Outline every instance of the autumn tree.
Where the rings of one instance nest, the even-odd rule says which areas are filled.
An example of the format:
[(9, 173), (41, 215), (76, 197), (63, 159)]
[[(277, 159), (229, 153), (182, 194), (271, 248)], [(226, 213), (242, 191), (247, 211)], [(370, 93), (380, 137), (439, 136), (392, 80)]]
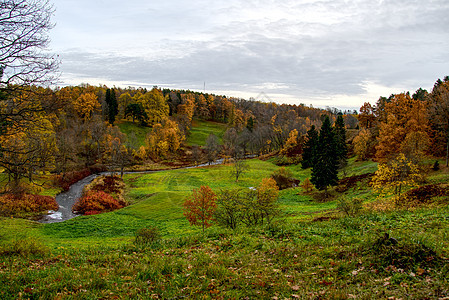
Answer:
[(371, 153), (372, 145), (372, 135), (369, 129), (362, 129), (359, 133), (354, 139), (353, 141), (354, 149), (354, 153), (357, 155), (358, 159), (363, 161), (367, 159)]
[(336, 185), (338, 181), (338, 155), (335, 134), (333, 130), (328, 116), (326, 116), (323, 122), (319, 135), (314, 164), (312, 167), (311, 181), (317, 189), (322, 190), (324, 189), (327, 197), (327, 190), (328, 186)]
[(212, 223), (216, 206), (216, 201), (217, 197), (210, 187), (206, 186), (201, 186), (200, 189), (194, 189), (191, 195), (187, 197), (183, 204), (184, 211), (184, 215), (187, 219), (191, 225), (201, 226), (204, 234), (205, 228), (210, 227)]
[(372, 185), (375, 190), (387, 194), (391, 192), (395, 195), (400, 195), (403, 186), (415, 186), (422, 178), (421, 171), (416, 163), (402, 153), (400, 153), (393, 159), (387, 162), (380, 163), (371, 182)]
[(391, 97), (389, 102), (385, 104), (384, 113), (386, 117), (380, 123), (379, 137), (377, 137), (376, 158), (380, 161), (385, 161), (401, 152), (405, 153), (409, 156), (420, 156), (427, 147), (429, 140), (428, 133), (430, 129), (426, 113), (427, 109), (427, 103), (419, 100), (412, 99), (408, 93), (402, 93)]
[[(429, 119), (431, 123), (433, 129), (435, 129), (434, 146), (441, 144), (445, 145), (446, 162), (446, 166), (449, 166), (449, 81), (447, 77), (444, 81), (437, 81), (434, 87), (430, 96), (428, 114), (429, 112)], [(444, 143), (437, 143), (441, 140)]]
[(245, 173), (249, 170), (249, 166), (246, 162), (244, 158), (240, 156), (236, 156), (234, 159), (234, 162), (231, 169), (231, 176), (234, 177), (236, 182), (238, 182), (239, 178)]
[(125, 113), (126, 115), (126, 109), (129, 104), (132, 104), (133, 100), (133, 99), (129, 92), (124, 92), (126, 93), (121, 94), (118, 99), (118, 114), (120, 117), (121, 118), (126, 118)]
[[(0, 132), (0, 137), (6, 142), (0, 143), (1, 166), (18, 170), (14, 165), (19, 168), (20, 162), (11, 164), (7, 157), (17, 155), (27, 161), (38, 153), (38, 145), (28, 148), (31, 140), (30, 131), (44, 114), (47, 106), (52, 105), (51, 101), (43, 102), (48, 90), (41, 88), (37, 89), (31, 85), (47, 86), (55, 81), (55, 72), (59, 63), (55, 55), (47, 51), (49, 40), (48, 32), (54, 27), (51, 20), (54, 10), (47, 0), (5, 0), (0, 3)], [(17, 148), (22, 144), (25, 148)], [(18, 143), (11, 142), (14, 138)]]
[(278, 208), (277, 203), (279, 189), (274, 179), (270, 177), (271, 178), (264, 178), (259, 186), (257, 190), (257, 208), (260, 212), (262, 221), (266, 219), (268, 224), (272, 219), (277, 213)]
[(151, 126), (157, 123), (162, 121), (164, 118), (168, 116), (169, 112), (169, 107), (161, 91), (154, 87), (151, 91), (146, 93), (142, 95), (137, 99), (137, 103), (141, 104), (142, 107), (147, 117), (146, 123)]
[(5, 170), (9, 177), (11, 190), (14, 192), (22, 192), (20, 179), (27, 177), (32, 183), (32, 176), (36, 170), (46, 171), (53, 169), (54, 165), (54, 158), (57, 150), (56, 145), (55, 133), (51, 121), (47, 116), (42, 115), (35, 118), (34, 124), (24, 129), (18, 129), (10, 128), (0, 136), (0, 143), (5, 150), (0, 153), (0, 164)]
[(195, 109), (195, 103), (193, 94), (188, 93), (190, 94), (186, 94), (182, 95), (182, 104), (178, 105), (177, 109), (178, 115), (178, 121), (184, 131), (186, 132), (190, 130)]
[(299, 136), (297, 129), (294, 129), (290, 131), (289, 136), (283, 148), (281, 149), (280, 154), (291, 157), (297, 154), (300, 154), (301, 150), (299, 146), (299, 139), (298, 134)]
[(365, 102), (361, 108), (360, 107), (360, 112), (357, 116), (357, 118), (361, 127), (367, 129), (373, 127), (375, 124), (376, 119), (375, 112), (375, 107), (372, 106), (369, 102)]
[(73, 106), (75, 110), (79, 117), (85, 121), (90, 119), (92, 116), (94, 112), (98, 111), (101, 107), (100, 102), (99, 104), (98, 97), (92, 92), (86, 92), (82, 94), (73, 102)]
[(185, 138), (178, 125), (176, 121), (172, 120), (168, 117), (165, 117), (160, 124), (159, 122), (153, 126), (152, 131), (148, 135), (146, 140), (148, 152), (153, 159), (156, 159), (160, 157), (165, 157), (171, 153), (176, 153), (180, 147)]

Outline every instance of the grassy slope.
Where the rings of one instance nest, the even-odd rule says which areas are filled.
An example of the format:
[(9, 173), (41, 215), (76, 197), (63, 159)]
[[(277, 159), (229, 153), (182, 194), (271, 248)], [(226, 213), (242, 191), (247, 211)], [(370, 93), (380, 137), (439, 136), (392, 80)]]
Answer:
[(192, 126), (190, 134), (187, 138), (187, 145), (195, 145), (204, 146), (207, 138), (211, 133), (217, 136), (221, 144), (222, 142), (222, 138), (226, 130), (226, 125), (222, 123), (204, 121), (200, 120), (194, 120)]
[(133, 123), (129, 121), (123, 121), (117, 124), (117, 125), (120, 129), (120, 131), (130, 137), (131, 131), (132, 133), (133, 131), (136, 136), (136, 141), (139, 146), (145, 146), (145, 140), (146, 136), (151, 129), (151, 128), (138, 125), (138, 123)]
[[(279, 200), (284, 216), (271, 227), (232, 232), (218, 228), (210, 228), (204, 238), (197, 228), (189, 227), (182, 215), (181, 204), (185, 195), (202, 184), (209, 184), (214, 190), (236, 186), (230, 177), (226, 165), (198, 169), (169, 171), (143, 175), (128, 175), (125, 179), (129, 187), (128, 196), (134, 204), (122, 210), (97, 216), (81, 217), (59, 224), (40, 225), (29, 221), (1, 219), (0, 237), (6, 242), (18, 234), (40, 238), (52, 249), (50, 254), (26, 257), (5, 256), (0, 261), (0, 298), (18, 298), (19, 291), (25, 297), (53, 298), (58, 293), (65, 296), (100, 298), (153, 297), (222, 297), (226, 298), (247, 296), (255, 298), (350, 298), (355, 295), (361, 298), (386, 298), (391, 297), (414, 298), (435, 298), (449, 296), (449, 264), (443, 258), (449, 256), (449, 210), (447, 206), (409, 211), (395, 211), (387, 213), (367, 213), (355, 217), (316, 222), (310, 220), (325, 210), (335, 208), (336, 202), (317, 203), (309, 196), (302, 194), (299, 188), (282, 191)], [(135, 230), (149, 224), (158, 226), (165, 239), (147, 248), (139, 248), (130, 243)], [(237, 186), (244, 187), (254, 186), (278, 167), (268, 162), (252, 160), (250, 172), (243, 177)], [(348, 174), (355, 175), (375, 171), (375, 163), (362, 163), (351, 161)], [(376, 199), (366, 186), (348, 190), (343, 197), (361, 197), (367, 201)], [(398, 240), (398, 245), (378, 245), (377, 240), (386, 232)], [(447, 170), (430, 175), (429, 181), (447, 182), (448, 174)], [(302, 180), (310, 175), (309, 170), (291, 167), (296, 177)]]

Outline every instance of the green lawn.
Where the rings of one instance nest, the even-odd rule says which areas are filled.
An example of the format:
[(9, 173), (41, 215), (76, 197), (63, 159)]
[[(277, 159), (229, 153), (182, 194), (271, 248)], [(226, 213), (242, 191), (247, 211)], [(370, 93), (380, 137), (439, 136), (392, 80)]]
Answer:
[[(439, 206), (386, 212), (366, 211), (358, 216), (346, 217), (336, 212), (336, 199), (322, 203), (317, 202), (312, 196), (303, 194), (301, 188), (288, 189), (280, 192), (279, 202), (281, 214), (271, 225), (253, 228), (242, 227), (234, 231), (214, 226), (203, 235), (199, 228), (189, 226), (182, 214), (181, 203), (193, 189), (208, 184), (214, 191), (235, 187), (246, 188), (256, 186), (278, 168), (270, 162), (253, 159), (248, 162), (250, 169), (237, 184), (229, 175), (230, 166), (223, 165), (194, 169), (164, 171), (155, 173), (126, 175), (127, 197), (133, 205), (117, 211), (94, 216), (79, 217), (62, 223), (52, 224), (39, 224), (28, 220), (0, 218), (0, 248), (4, 253), (0, 258), (0, 299), (28, 298), (33, 299), (73, 298), (78, 299), (177, 298), (210, 299), (214, 298), (289, 299), (424, 299), (444, 299), (449, 296), (449, 203), (447, 198)], [(149, 225), (158, 227), (163, 238), (145, 246), (132, 244), (135, 230)], [(360, 197), (368, 202), (377, 199), (367, 184), (350, 189), (337, 197)], [(375, 170), (376, 163), (350, 160), (347, 174), (358, 175)], [(303, 170), (298, 166), (289, 166), (295, 177), (303, 180), (310, 177), (310, 170)], [(429, 174), (429, 182), (447, 180), (447, 170)], [(386, 233), (393, 239), (385, 238)]]
[(190, 133), (186, 141), (188, 145), (195, 145), (204, 146), (207, 138), (210, 134), (215, 134), (218, 138), (220, 143), (222, 143), (222, 138), (226, 130), (226, 124), (199, 120), (194, 120), (192, 126)]
[(147, 134), (151, 131), (151, 127), (140, 126), (138, 122), (134, 123), (129, 121), (122, 121), (117, 125), (120, 129), (121, 132), (125, 134), (130, 138), (131, 133), (134, 133), (136, 138), (134, 142), (135, 142), (138, 147), (143, 146), (145, 146), (145, 139)]

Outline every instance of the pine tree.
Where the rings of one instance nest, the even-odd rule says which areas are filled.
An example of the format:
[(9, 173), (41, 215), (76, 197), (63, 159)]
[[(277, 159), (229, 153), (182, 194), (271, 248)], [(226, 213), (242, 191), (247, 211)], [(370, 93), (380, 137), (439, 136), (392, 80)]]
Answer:
[(311, 181), (317, 189), (327, 191), (328, 186), (336, 185), (338, 180), (338, 163), (337, 146), (335, 133), (332, 129), (330, 121), (328, 116), (326, 116), (321, 128), (316, 149), (316, 158), (315, 163), (312, 167)]
[(305, 169), (312, 167), (315, 163), (316, 149), (318, 143), (318, 139), (319, 137), (314, 125), (312, 125), (310, 130), (307, 133), (306, 141), (303, 149), (302, 164), (302, 168)]
[(339, 169), (340, 169), (344, 168), (347, 164), (347, 151), (348, 153), (346, 142), (346, 130), (344, 121), (342, 115), (338, 115), (337, 119), (334, 125), (334, 130), (335, 134), (336, 144), (338, 160), (338, 165)]
[(115, 118), (118, 113), (118, 105), (114, 89), (107, 89), (106, 92), (105, 101), (107, 105), (108, 120), (111, 125), (113, 125)]

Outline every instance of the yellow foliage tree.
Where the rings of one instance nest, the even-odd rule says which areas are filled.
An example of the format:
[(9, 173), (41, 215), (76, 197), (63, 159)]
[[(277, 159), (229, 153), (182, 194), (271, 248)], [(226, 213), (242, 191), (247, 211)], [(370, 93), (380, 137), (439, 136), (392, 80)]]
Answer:
[(280, 152), (282, 155), (286, 155), (288, 153), (298, 145), (298, 132), (296, 129), (292, 129), (294, 130), (290, 131), (289, 136), (284, 146), (281, 150)]
[(169, 107), (161, 91), (157, 88), (153, 88), (150, 92), (145, 93), (138, 98), (137, 103), (140, 103), (146, 114), (148, 118), (146, 122), (150, 125), (153, 125), (157, 123), (162, 121), (164, 118), (168, 116), (169, 112)]
[(379, 164), (378, 168), (371, 182), (371, 184), (376, 191), (385, 194), (389, 194), (400, 195), (403, 186), (416, 186), (421, 179), (422, 181), (422, 176), (418, 165), (408, 158), (403, 153), (399, 153), (396, 158), (388, 162)]
[(273, 217), (277, 212), (277, 202), (279, 191), (279, 189), (274, 179), (270, 177), (271, 178), (264, 178), (259, 186), (257, 190), (257, 209), (261, 212), (262, 218), (262, 224), (265, 217), (268, 223), (269, 223)]
[(354, 139), (353, 142), (354, 148), (354, 152), (357, 156), (359, 160), (366, 160), (368, 156), (370, 149), (370, 144), (372, 139), (372, 135), (369, 129), (362, 129), (359, 133)]
[(77, 99), (73, 102), (73, 106), (78, 116), (84, 120), (89, 120), (94, 112), (99, 110), (101, 107), (100, 103), (98, 101), (98, 97), (92, 92), (82, 93), (79, 97), (75, 98)]
[(147, 151), (150, 156), (154, 159), (161, 157), (166, 157), (169, 153), (173, 153), (177, 151), (180, 147), (185, 138), (176, 122), (167, 117), (162, 120), (162, 123), (158, 123), (154, 125), (152, 130), (147, 139)]

